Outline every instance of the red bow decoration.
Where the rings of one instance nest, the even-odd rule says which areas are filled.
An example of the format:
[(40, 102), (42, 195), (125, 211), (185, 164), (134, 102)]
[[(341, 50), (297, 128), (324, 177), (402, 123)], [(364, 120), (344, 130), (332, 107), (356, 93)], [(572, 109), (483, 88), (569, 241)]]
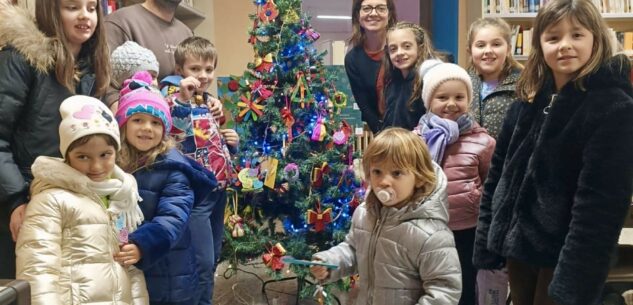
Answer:
[(306, 219), (308, 224), (313, 224), (315, 232), (320, 232), (324, 230), (326, 225), (332, 222), (332, 216), (331, 218), (332, 209), (328, 208), (322, 213), (320, 203), (317, 199), (316, 206), (316, 211), (309, 209), (307, 213)]
[(254, 19), (253, 27), (252, 29), (252, 33), (250, 37), (249, 38), (248, 42), (253, 45), (256, 43), (256, 37), (255, 33), (258, 26), (258, 22), (257, 19)]
[(259, 102), (262, 100), (258, 99), (252, 102), (250, 97), (250, 93), (247, 92), (245, 96), (240, 96), (240, 102), (237, 103), (238, 107), (242, 110), (239, 112), (238, 117), (241, 121), (243, 119), (247, 121), (251, 117), (253, 121), (257, 121), (259, 116), (262, 116), (263, 114), (262, 110), (264, 109), (264, 105), (260, 105)]
[(281, 271), (284, 267), (284, 263), (282, 262), (282, 258), (286, 253), (286, 251), (280, 243), (276, 243), (272, 248), (268, 250), (268, 253), (263, 254), (262, 258), (265, 265), (272, 269), (274, 271)]
[(263, 58), (258, 54), (255, 55), (255, 71), (262, 73), (265, 72), (270, 72), (274, 64), (273, 63), (273, 54), (271, 53), (267, 53)]
[(266, 100), (267, 99), (274, 94), (273, 93), (272, 91), (266, 88), (261, 80), (256, 80), (253, 84), (251, 88), (251, 92), (254, 96), (256, 92), (262, 100)]
[(292, 130), (292, 126), (295, 124), (295, 119), (288, 105), (287, 107), (282, 108), (281, 113), (282, 118), (287, 129), (288, 144), (289, 143), (293, 140)]
[(274, 20), (279, 14), (279, 12), (276, 5), (272, 0), (268, 0), (266, 4), (262, 7), (262, 9), (258, 14), (258, 16), (262, 22), (270, 22)]
[(323, 176), (328, 173), (329, 173), (330, 169), (327, 162), (323, 162), (323, 164), (319, 167), (315, 167), (312, 172), (312, 186), (315, 187), (321, 187), (323, 183)]

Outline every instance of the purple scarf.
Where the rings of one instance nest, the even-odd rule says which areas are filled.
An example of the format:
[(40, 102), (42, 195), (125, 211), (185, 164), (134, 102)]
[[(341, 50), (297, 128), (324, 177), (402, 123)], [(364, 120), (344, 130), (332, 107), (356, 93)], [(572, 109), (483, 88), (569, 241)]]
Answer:
[(473, 122), (472, 118), (466, 114), (462, 115), (455, 121), (447, 119), (444, 119), (430, 112), (428, 112), (420, 118), (418, 125), (414, 130), (414, 132), (421, 136), (425, 141), (429, 149), (429, 151), (433, 159), (437, 164), (441, 164), (444, 154), (446, 146), (453, 143), (458, 139), (460, 134), (465, 132), (471, 129)]

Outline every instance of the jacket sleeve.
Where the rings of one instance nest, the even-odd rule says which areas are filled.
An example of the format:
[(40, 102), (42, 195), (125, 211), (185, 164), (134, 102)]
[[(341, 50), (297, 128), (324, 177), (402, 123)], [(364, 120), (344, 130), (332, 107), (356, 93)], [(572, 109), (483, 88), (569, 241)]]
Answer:
[(28, 64), (23, 57), (13, 50), (9, 49), (0, 52), (0, 204), (7, 205), (10, 212), (18, 206), (28, 201), (28, 184), (25, 178), (21, 173), (14, 159), (13, 152), (13, 134), (22, 112), (25, 107), (27, 102), (31, 84), (35, 76), (34, 71)]
[(145, 280), (144, 273), (139, 269), (134, 266), (128, 266), (128, 272), (130, 279), (131, 284), (133, 303), (132, 305), (145, 305), (149, 304), (149, 298)]
[(134, 232), (130, 235), (130, 240), (140, 248), (142, 256), (141, 259), (137, 265), (140, 269), (145, 270), (169, 253), (170, 249), (175, 246), (187, 228), (190, 215), (194, 200), (194, 192), (187, 177), (184, 173), (178, 170), (174, 170), (168, 174), (156, 207), (155, 215), (152, 219), (148, 219)]
[(62, 213), (61, 206), (53, 196), (42, 194), (34, 197), (27, 207), (25, 219), (20, 231), (16, 246), (16, 271), (17, 279), (27, 280), (31, 288), (31, 305), (62, 305), (60, 282), (59, 274), (61, 273), (62, 265), (61, 245), (62, 239)]
[(611, 254), (617, 242), (630, 203), (633, 183), (633, 163), (631, 159), (633, 152), (633, 100), (629, 99), (617, 101), (625, 107), (613, 107), (609, 113), (600, 119), (600, 124), (590, 136), (582, 152), (582, 166), (573, 200), (569, 230), (559, 257), (549, 289), (549, 294), (557, 303), (567, 305), (593, 304), (597, 302), (608, 273)]
[(345, 67), (346, 71), (354, 98), (361, 112), (363, 121), (367, 122), (371, 130), (375, 132), (381, 128), (382, 124), (381, 120), (378, 114), (369, 106), (370, 100), (369, 94), (366, 92), (365, 88), (359, 88), (359, 84), (361, 84), (363, 77), (371, 77), (366, 75), (364, 76), (358, 70), (356, 63), (352, 61), (352, 57), (349, 52), (345, 58)]
[(338, 269), (330, 269), (330, 273), (327, 282), (334, 282), (344, 277), (352, 275), (357, 273), (356, 248), (356, 237), (354, 233), (354, 223), (359, 220), (357, 218), (357, 213), (360, 213), (360, 207), (354, 213), (350, 230), (344, 241), (326, 251), (319, 252), (313, 255), (312, 257), (331, 264), (338, 265)]
[(437, 305), (458, 304), (461, 296), (462, 287), (461, 280), (461, 271), (459, 259), (455, 246), (454, 237), (450, 231), (447, 229), (438, 231), (429, 236), (423, 247), (418, 259), (419, 273), (423, 283), (424, 294), (418, 301), (417, 305)]
[(482, 152), (478, 157), (478, 163), (479, 161), (478, 169), (480, 178), (482, 182), (482, 186), (486, 180), (490, 167), (493, 154), (495, 149), (496, 142), (493, 137), (488, 137), (488, 141), (485, 148)]
[(493, 214), (492, 207), (492, 198), (502, 173), (503, 168), (508, 147), (514, 130), (521, 104), (517, 102), (512, 104), (509, 109), (504, 120), (501, 132), (498, 137), (492, 158), (489, 172), (483, 186), (483, 193), (480, 205), (479, 216), (476, 232), (473, 253), (473, 265), (479, 269), (499, 269), (503, 267), (505, 263), (505, 259), (501, 256), (488, 250), (487, 245), (489, 232)]

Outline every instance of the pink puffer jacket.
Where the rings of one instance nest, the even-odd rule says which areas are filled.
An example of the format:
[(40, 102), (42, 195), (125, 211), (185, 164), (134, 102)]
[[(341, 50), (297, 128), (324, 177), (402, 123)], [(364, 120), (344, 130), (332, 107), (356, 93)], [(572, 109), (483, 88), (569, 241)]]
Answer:
[(452, 231), (473, 228), (476, 226), (479, 213), (479, 208), (482, 192), (482, 185), (486, 178), (495, 146), (495, 140), (487, 133), (486, 129), (475, 123), (473, 127), (469, 132), (461, 134), (457, 141), (446, 147), (442, 163), (442, 167), (448, 179), (448, 185), (447, 189), (449, 206), (449, 227)]

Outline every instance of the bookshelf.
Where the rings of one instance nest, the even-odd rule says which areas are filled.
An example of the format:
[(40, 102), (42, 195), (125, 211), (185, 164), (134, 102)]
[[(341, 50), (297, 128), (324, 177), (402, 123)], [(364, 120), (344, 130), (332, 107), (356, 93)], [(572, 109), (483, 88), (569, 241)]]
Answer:
[[(204, 13), (197, 9), (192, 1), (182, 1), (179, 5), (176, 11), (176, 18), (184, 23), (193, 30), (204, 21), (206, 17)], [(123, 6), (127, 6), (144, 2), (144, 0), (122, 0)]]
[[(520, 61), (526, 61), (530, 50), (530, 44), (532, 24), (537, 14), (535, 10), (546, 1), (532, 0), (482, 0), (481, 5), (482, 17), (498, 17), (507, 21), (513, 29), (513, 45), (521, 48), (515, 48), (513, 56)], [(633, 49), (633, 42), (630, 42), (633, 35), (633, 0), (593, 0), (594, 4), (602, 11), (602, 15), (605, 21), (612, 30), (612, 34), (615, 39), (627, 49)]]

